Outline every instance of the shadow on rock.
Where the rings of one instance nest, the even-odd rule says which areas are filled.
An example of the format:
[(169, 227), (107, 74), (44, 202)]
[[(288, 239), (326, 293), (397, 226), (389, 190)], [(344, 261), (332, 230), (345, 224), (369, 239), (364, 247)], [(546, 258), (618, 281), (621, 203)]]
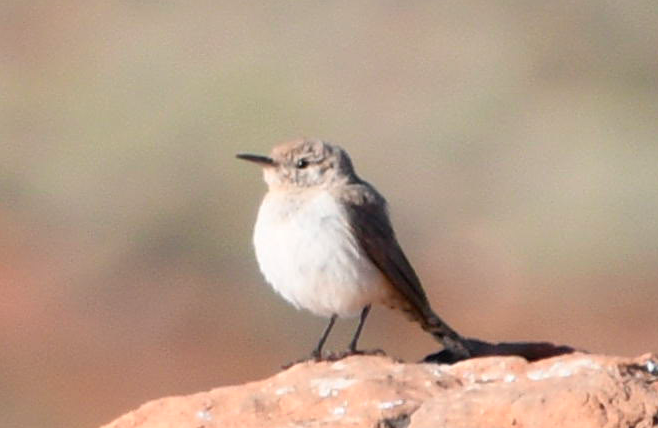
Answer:
[[(543, 359), (576, 352), (577, 350), (571, 347), (564, 345), (557, 345), (547, 342), (503, 342), (495, 344), (474, 339), (466, 339), (466, 346), (471, 352), (471, 358), (490, 356), (519, 356), (529, 361), (535, 361)], [(431, 363), (450, 364), (457, 362), (464, 359), (457, 356), (447, 349), (445, 349), (439, 352), (431, 354), (425, 357), (422, 361)]]

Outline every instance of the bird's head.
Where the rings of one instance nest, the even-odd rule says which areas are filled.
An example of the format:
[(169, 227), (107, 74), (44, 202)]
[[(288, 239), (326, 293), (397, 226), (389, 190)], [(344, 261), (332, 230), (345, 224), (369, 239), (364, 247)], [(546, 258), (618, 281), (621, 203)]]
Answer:
[(246, 154), (237, 154), (238, 158), (256, 163), (262, 166), (265, 180), (271, 190), (288, 190), (314, 188), (320, 188), (356, 179), (356, 177), (351, 160), (345, 150), (336, 145), (318, 140), (300, 139), (275, 146), (269, 156)]

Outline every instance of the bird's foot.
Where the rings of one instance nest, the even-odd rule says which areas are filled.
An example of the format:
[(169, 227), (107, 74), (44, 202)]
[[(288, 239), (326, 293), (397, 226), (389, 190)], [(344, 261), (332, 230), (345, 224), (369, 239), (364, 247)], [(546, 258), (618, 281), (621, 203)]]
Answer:
[(351, 356), (358, 355), (371, 356), (369, 355), (385, 356), (387, 355), (385, 351), (381, 349), (365, 350), (355, 350), (348, 350), (340, 352), (332, 352), (332, 351), (322, 354), (315, 352), (311, 353), (311, 355), (285, 364), (280, 367), (285, 370), (297, 364), (313, 361), (314, 362), (323, 362), (321, 361), (333, 362), (338, 361)]
[(297, 360), (296, 360), (284, 364), (280, 367), (285, 370), (295, 365), (312, 361), (315, 362), (319, 362), (327, 359), (323, 358), (321, 353), (316, 351), (313, 351), (309, 356), (303, 357)]
[(372, 355), (386, 356), (386, 352), (381, 349), (365, 350), (350, 349), (340, 352), (333, 352), (328, 355), (324, 360), (331, 361), (337, 361), (351, 356), (360, 355), (365, 355), (363, 356)]

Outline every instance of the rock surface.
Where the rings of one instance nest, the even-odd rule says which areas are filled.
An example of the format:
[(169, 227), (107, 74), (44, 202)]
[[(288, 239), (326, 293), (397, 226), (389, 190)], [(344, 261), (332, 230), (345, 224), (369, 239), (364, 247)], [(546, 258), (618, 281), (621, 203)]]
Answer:
[(460, 427), (647, 427), (658, 426), (658, 369), (656, 357), (648, 354), (634, 359), (576, 353), (530, 363), (519, 357), (495, 357), (477, 358), (451, 365), (397, 363), (387, 357), (355, 356), (335, 362), (301, 363), (268, 379), (237, 386), (224, 387), (183, 397), (170, 397), (152, 401), (108, 424), (104, 428), (149, 428), (280, 427), (379, 427), (383, 428)]

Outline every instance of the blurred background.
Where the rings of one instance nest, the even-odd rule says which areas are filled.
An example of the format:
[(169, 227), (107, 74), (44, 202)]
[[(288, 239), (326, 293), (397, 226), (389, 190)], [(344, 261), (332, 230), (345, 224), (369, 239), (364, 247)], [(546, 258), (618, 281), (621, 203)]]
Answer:
[[(343, 145), (350, 152), (359, 173), (387, 196), (400, 242), (420, 275), (436, 310), (463, 334), (493, 341), (514, 340), (551, 341), (597, 352), (631, 356), (658, 350), (658, 54), (658, 9), (655, 1), (447, 1), (441, 2), (355, 1), (72, 1), (65, 2), (4, 0), (0, 10), (0, 426), (97, 427), (153, 398), (194, 392), (267, 377), (312, 349), (326, 321), (287, 306), (261, 279), (251, 247), (252, 228), (265, 187), (258, 168), (233, 158), (236, 152), (268, 153), (273, 144), (301, 136), (318, 137)], [(362, 344), (414, 362), (439, 348), (431, 338), (396, 313), (377, 307), (366, 326)], [(342, 321), (330, 339), (329, 348), (344, 349), (356, 320)]]

